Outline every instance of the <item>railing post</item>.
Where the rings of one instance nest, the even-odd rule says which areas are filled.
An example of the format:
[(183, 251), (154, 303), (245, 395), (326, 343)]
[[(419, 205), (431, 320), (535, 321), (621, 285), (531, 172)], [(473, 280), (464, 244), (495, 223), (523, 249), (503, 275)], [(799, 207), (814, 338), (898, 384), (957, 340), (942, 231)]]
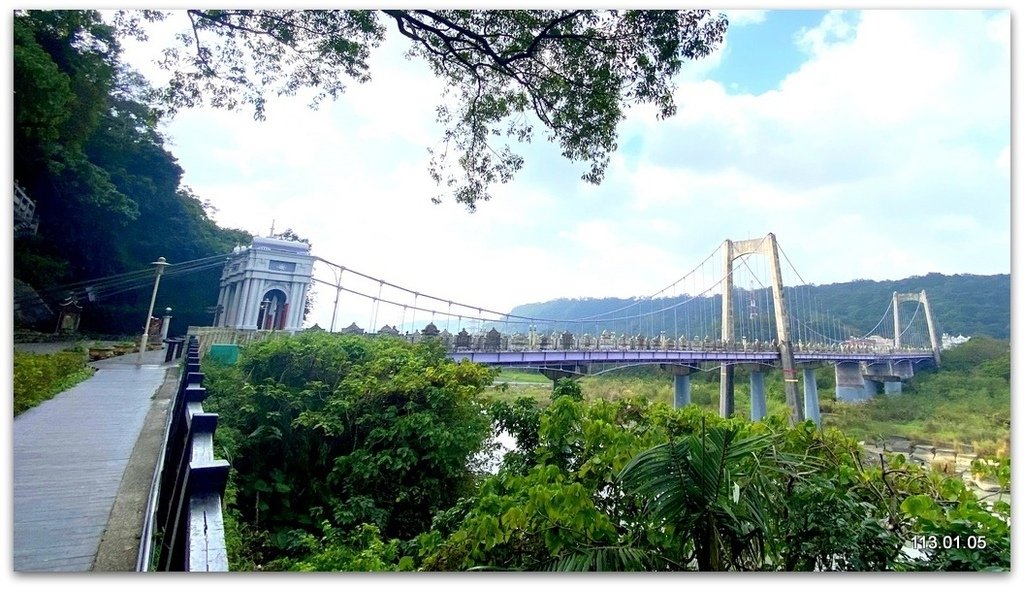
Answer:
[(209, 463), (189, 465), (188, 541), (184, 545), (184, 570), (195, 572), (199, 571), (208, 572), (218, 571), (225, 572), (229, 570), (226, 546), (224, 541), (223, 498), (227, 482), (230, 465), (224, 460), (217, 460)]
[[(230, 466), (227, 461), (213, 459), (213, 442), (218, 415), (203, 412), (202, 404), (208, 393), (202, 385), (204, 376), (200, 369), (198, 340), (192, 335), (188, 343), (184, 368), (169, 413), (163, 452), (162, 469), (158, 476), (157, 507), (148, 517), (156, 516), (156, 526), (150, 524), (144, 528), (161, 530), (162, 536), (156, 569), (163, 571), (228, 571), (228, 566), (223, 527), (223, 498)], [(147, 554), (152, 537), (143, 539)], [(148, 571), (148, 562), (139, 568)]]

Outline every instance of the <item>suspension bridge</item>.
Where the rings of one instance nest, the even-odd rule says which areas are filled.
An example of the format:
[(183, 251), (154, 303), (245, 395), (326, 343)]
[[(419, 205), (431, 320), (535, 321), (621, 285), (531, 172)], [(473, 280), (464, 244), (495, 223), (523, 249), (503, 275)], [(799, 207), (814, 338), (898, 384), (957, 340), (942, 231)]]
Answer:
[[(334, 291), (329, 331), (398, 337), (415, 342), (433, 338), (444, 346), (453, 360), (538, 370), (553, 379), (597, 374), (636, 365), (659, 365), (674, 376), (676, 406), (690, 403), (690, 375), (701, 371), (720, 370), (720, 414), (732, 415), (735, 408), (735, 366), (751, 366), (751, 419), (761, 419), (765, 415), (764, 376), (767, 370), (781, 369), (791, 419), (820, 421), (815, 370), (834, 366), (838, 401), (859, 402), (882, 392), (896, 394), (919, 366), (939, 363), (938, 335), (925, 292), (896, 294), (877, 301), (880, 317), (871, 329), (851, 325), (824, 302), (791, 262), (773, 233), (757, 239), (725, 240), (696, 265), (659, 290), (584, 313), (558, 312), (520, 314), (424, 293), (310, 254), (308, 245), (257, 236), (250, 247), (237, 246), (231, 254), (169, 265), (164, 279), (214, 267), (222, 267), (221, 292), (217, 302), (213, 328), (191, 327), (189, 332), (205, 340), (204, 351), (211, 342), (245, 342), (275, 331), (295, 332), (302, 329), (302, 308), (314, 282)], [(151, 272), (146, 270), (74, 285), (88, 299), (143, 287), (151, 280)]]

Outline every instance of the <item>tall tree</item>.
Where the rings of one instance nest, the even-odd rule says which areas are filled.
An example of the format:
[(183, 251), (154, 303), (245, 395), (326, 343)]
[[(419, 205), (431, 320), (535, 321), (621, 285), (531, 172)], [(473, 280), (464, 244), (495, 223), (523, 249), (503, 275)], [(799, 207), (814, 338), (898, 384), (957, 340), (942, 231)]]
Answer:
[[(367, 58), (386, 36), (382, 16), (391, 19), (400, 34), (412, 43), (407, 55), (424, 60), (436, 75), (444, 80), (455, 107), (440, 104), (436, 118), (445, 128), (438, 147), (431, 150), (430, 173), (441, 189), (434, 202), (450, 195), (473, 211), (478, 201), (490, 199), (490, 186), (510, 180), (524, 162), (515, 145), (532, 140), (538, 122), (550, 142), (558, 144), (566, 158), (590, 165), (582, 179), (599, 184), (616, 146), (616, 129), (630, 105), (655, 104), (661, 118), (675, 114), (673, 78), (687, 62), (705, 57), (721, 44), (728, 22), (723, 15), (704, 10), (492, 10), (186, 10), (189, 27), (178, 36), (181, 45), (166, 49), (163, 65), (174, 73), (162, 96), (170, 111), (208, 101), (215, 106), (233, 108), (249, 103), (259, 119), (265, 115), (267, 92), (290, 95), (305, 87), (317, 90), (314, 102), (343, 93), (347, 81), (366, 82), (371, 78)], [(132, 29), (142, 19), (162, 19), (168, 14), (121, 12), (119, 23)]]
[[(236, 230), (222, 230), (208, 217), (206, 207), (181, 181), (183, 171), (166, 147), (157, 127), (159, 114), (147, 104), (149, 90), (144, 80), (121, 63), (119, 39), (128, 29), (117, 31), (95, 11), (32, 11), (16, 11), (14, 21), (14, 177), (35, 202), (40, 221), (37, 235), (14, 239), (15, 276), (44, 291), (44, 297), (55, 303), (70, 293), (86, 304), (82, 327), (107, 333), (133, 333), (142, 322), (150, 280), (110, 279), (104, 289), (91, 292), (101, 297), (94, 301), (82, 288), (68, 289), (59, 285), (87, 284), (93, 280), (146, 269), (160, 255), (175, 263), (224, 254), (249, 236)], [(178, 328), (210, 321), (203, 311), (216, 300), (217, 268), (207, 267), (203, 273), (169, 275), (160, 303), (174, 308)]]

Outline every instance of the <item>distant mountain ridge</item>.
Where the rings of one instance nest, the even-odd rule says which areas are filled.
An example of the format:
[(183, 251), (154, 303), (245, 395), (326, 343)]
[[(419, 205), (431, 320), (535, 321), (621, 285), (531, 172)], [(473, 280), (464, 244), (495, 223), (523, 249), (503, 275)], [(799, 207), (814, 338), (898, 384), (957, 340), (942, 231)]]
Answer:
[[(865, 333), (871, 330), (882, 317), (892, 297), (893, 292), (908, 293), (926, 292), (939, 333), (968, 336), (983, 335), (1006, 340), (1010, 338), (1010, 274), (987, 275), (930, 273), (926, 275), (886, 281), (858, 280), (842, 283), (797, 287), (802, 295), (812, 297), (837, 320), (855, 333)], [(608, 313), (635, 302), (635, 299), (609, 298), (562, 299), (518, 305), (509, 312), (514, 315), (560, 320), (574, 319)], [(711, 313), (721, 308), (720, 295), (698, 301)], [(667, 300), (667, 307), (675, 300), (682, 301), (683, 297)]]

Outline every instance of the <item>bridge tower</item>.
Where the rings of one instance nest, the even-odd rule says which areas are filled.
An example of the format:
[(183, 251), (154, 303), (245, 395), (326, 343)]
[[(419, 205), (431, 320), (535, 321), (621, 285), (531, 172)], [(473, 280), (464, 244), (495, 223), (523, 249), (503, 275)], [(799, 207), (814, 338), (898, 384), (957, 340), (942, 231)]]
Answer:
[(307, 296), (312, 279), (313, 256), (309, 253), (309, 244), (275, 238), (256, 236), (250, 246), (238, 246), (232, 252), (222, 273), (218, 306), (222, 311), (217, 318), (217, 326), (245, 330), (261, 329), (291, 331), (300, 330)]
[[(791, 409), (790, 421), (795, 424), (804, 420), (804, 412), (798, 391), (794, 357), (789, 335), (788, 318), (782, 281), (777, 242), (774, 233), (768, 233), (765, 238), (736, 241), (726, 240), (723, 247), (724, 267), (724, 276), (722, 302), (722, 341), (727, 345), (733, 343), (735, 332), (733, 320), (733, 262), (743, 256), (753, 254), (762, 254), (768, 258), (771, 275), (773, 302), (778, 333), (778, 344), (783, 372), (783, 377), (787, 403)], [(734, 410), (734, 366), (723, 364), (721, 368), (720, 395), (720, 414), (724, 417), (730, 417)]]
[(893, 297), (894, 345), (898, 350), (901, 346), (901, 331), (899, 311), (899, 302), (916, 301), (923, 305), (928, 329), (930, 342), (933, 353), (936, 366), (940, 365), (940, 347), (933, 319), (925, 290), (922, 290), (918, 293), (900, 293), (894, 292)]

